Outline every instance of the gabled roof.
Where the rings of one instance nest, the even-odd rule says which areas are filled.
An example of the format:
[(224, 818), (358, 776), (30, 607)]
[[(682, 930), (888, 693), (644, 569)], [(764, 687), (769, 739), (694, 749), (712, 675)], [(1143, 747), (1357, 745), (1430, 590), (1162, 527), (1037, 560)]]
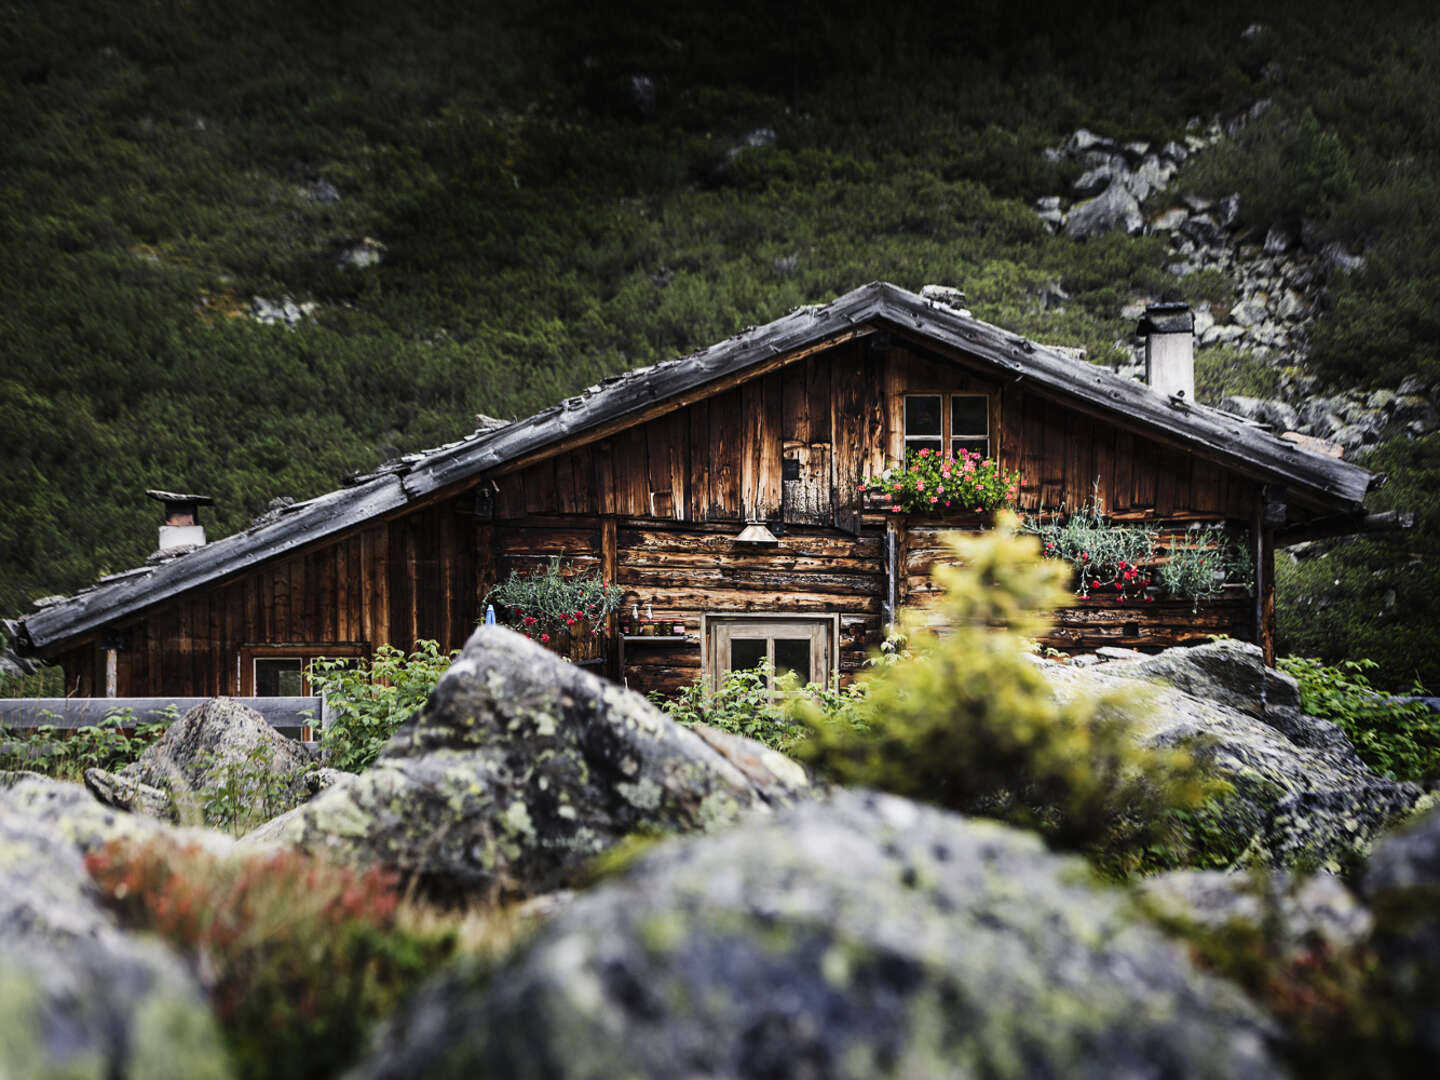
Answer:
[(694, 354), (615, 376), (525, 420), (481, 430), (455, 443), (407, 457), (352, 480), (353, 485), (283, 509), (280, 516), (161, 564), (121, 573), (13, 624), (18, 639), (32, 650), (45, 649), (177, 594), (393, 512), (432, 493), (486, 473), (588, 431), (619, 422), (789, 352), (872, 325), (916, 334), (961, 351), (993, 369), (997, 377), (1028, 381), (1082, 405), (1106, 411), (1218, 461), (1284, 485), (1337, 514), (1358, 511), (1373, 476), (1361, 467), (1302, 449), (1236, 417), (1198, 405), (1166, 399), (1144, 386), (887, 283), (875, 282), (852, 291), (827, 304), (804, 307), (763, 326), (751, 328)]

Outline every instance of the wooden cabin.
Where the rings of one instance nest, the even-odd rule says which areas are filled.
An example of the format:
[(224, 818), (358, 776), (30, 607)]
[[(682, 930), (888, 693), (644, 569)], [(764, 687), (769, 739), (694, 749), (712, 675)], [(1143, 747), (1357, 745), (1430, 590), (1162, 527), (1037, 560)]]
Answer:
[[(617, 376), (528, 419), (483, 429), (456, 443), (394, 462), (233, 536), (110, 578), (11, 625), (25, 652), (63, 664), (68, 691), (84, 696), (242, 695), (297, 692), (309, 658), (368, 654), (383, 642), (407, 649), (422, 637), (458, 648), (482, 616), (487, 590), (516, 568), (538, 568), (553, 554), (623, 586), (627, 600), (685, 627), (685, 637), (625, 638), (612, 618), (600, 645), (602, 671), (638, 689), (670, 691), (760, 649), (779, 650), (818, 683), (842, 678), (859, 668), (899, 608), (925, 603), (943, 529), (981, 527), (977, 518), (886, 513), (867, 505), (859, 482), (902, 456), (908, 442), (975, 448), (1021, 474), (1021, 511), (1064, 511), (1098, 497), (1114, 519), (1151, 522), (1167, 534), (1199, 522), (1223, 522), (1252, 546), (1258, 586), (1202, 603), (1165, 599), (1129, 607), (1100, 597), (1061, 612), (1047, 645), (1073, 652), (1109, 644), (1152, 650), (1222, 634), (1257, 641), (1273, 656), (1273, 550), (1276, 542), (1361, 529), (1371, 473), (1194, 402), (1183, 381), (1155, 389), (979, 321), (953, 306), (881, 282), (744, 332), (695, 354)], [(1175, 378), (1176, 312), (1152, 320), (1152, 383)], [(748, 523), (763, 523), (775, 541), (756, 545), (739, 538)]]

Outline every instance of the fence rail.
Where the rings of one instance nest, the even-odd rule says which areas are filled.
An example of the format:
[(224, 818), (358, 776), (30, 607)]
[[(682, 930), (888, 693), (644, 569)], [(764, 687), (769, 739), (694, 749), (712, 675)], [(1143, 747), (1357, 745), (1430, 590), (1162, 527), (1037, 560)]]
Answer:
[[(136, 723), (163, 723), (174, 717), (184, 716), (191, 708), (213, 699), (202, 697), (147, 697), (143, 698), (34, 698), (0, 699), (0, 728), (22, 729), (46, 726), (70, 730), (98, 724), (110, 716), (128, 714), (126, 727)], [(292, 697), (241, 697), (234, 700), (256, 711), (276, 729), (296, 729), (307, 726), (321, 727), (324, 708), (323, 698), (319, 696), (296, 696)]]

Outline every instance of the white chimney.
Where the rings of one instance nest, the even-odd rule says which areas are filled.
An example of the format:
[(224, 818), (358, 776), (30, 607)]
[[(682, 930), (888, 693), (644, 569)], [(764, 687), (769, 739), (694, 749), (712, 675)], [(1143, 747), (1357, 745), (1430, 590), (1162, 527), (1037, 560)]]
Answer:
[(164, 552), (172, 549), (197, 547), (206, 544), (205, 529), (198, 521), (198, 508), (203, 505), (213, 505), (214, 500), (206, 495), (176, 493), (157, 490), (147, 490), (146, 495), (165, 504), (165, 520), (159, 529), (159, 551)]
[(1187, 402), (1194, 402), (1194, 316), (1186, 303), (1163, 303), (1148, 306), (1139, 324), (1138, 332), (1145, 340), (1146, 381), (1152, 390), (1167, 397), (1180, 396)]

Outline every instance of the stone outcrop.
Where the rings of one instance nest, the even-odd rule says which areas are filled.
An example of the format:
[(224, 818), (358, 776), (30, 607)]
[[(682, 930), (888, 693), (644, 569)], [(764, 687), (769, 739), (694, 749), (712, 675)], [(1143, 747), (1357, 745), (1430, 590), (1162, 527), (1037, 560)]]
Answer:
[(475, 897), (532, 894), (562, 887), (596, 854), (636, 831), (683, 832), (729, 823), (742, 813), (783, 804), (808, 788), (805, 774), (793, 761), (747, 740), (705, 738), (675, 723), (640, 696), (593, 676), (503, 627), (480, 627), (424, 706), (395, 734), (371, 770), (323, 791), (317, 798), (256, 831), (246, 842), (278, 841), (360, 862), (377, 862), (417, 876), (438, 895)]
[(255, 711), (229, 698), (214, 698), (197, 706), (176, 722), (134, 762), (113, 774), (91, 768), (85, 772), (85, 784), (100, 801), (118, 808), (173, 820), (199, 814), (205, 793), (223, 785), (239, 785), (237, 801), (256, 806), (273, 793), (279, 803), (288, 805), (311, 793), (306, 773), (314, 768), (312, 756), (302, 744), (281, 735)]
[(1181, 920), (1197, 927), (1219, 930), (1241, 923), (1253, 928), (1290, 953), (1298, 952), (1318, 939), (1335, 948), (1352, 947), (1366, 940), (1372, 928), (1371, 914), (1337, 876), (1325, 873), (1308, 876), (1294, 875), (1281, 871), (1238, 874), (1219, 871), (1178, 870), (1141, 880), (1137, 888), (1152, 910), (1165, 917)]
[(1372, 946), (1395, 988), (1407, 1003), (1411, 1030), (1420, 1052), (1432, 1062), (1440, 1058), (1440, 811), (1433, 810), (1405, 829), (1379, 842), (1361, 877), (1361, 892), (1374, 909), (1377, 927)]
[[(100, 806), (78, 786), (28, 778), (0, 794), (0, 1029), (0, 1077), (93, 1077), (222, 1078), (230, 1072), (210, 1011), (198, 985), (178, 959), (158, 942), (134, 938), (122, 932), (100, 901), (82, 861), (82, 846), (128, 826), (112, 820), (131, 817)], [(142, 829), (163, 830), (159, 824), (131, 818)]]
[(1232, 988), (1196, 971), (1182, 948), (1139, 920), (1126, 894), (1095, 884), (1080, 859), (1050, 854), (1036, 835), (865, 792), (839, 792), (828, 802), (812, 802), (723, 833), (662, 843), (614, 880), (577, 899), (491, 979), (461, 966), (433, 981), (399, 1014), (358, 1076), (370, 1079), (455, 1076), (730, 1077), (1073, 1076), (1263, 1077), (1284, 1075), (1269, 1049), (1270, 1023)]
[(1190, 648), (1174, 648), (1151, 657), (1079, 665), (1047, 663), (1044, 670), (1061, 695), (1111, 688), (1136, 679), (1158, 684), (1141, 717), (1146, 744), (1188, 747), (1234, 790), (1221, 800), (1221, 826), (1229, 836), (1248, 838), (1242, 860), (1246, 865), (1349, 867), (1365, 856), (1375, 837), (1428, 800), (1417, 785), (1392, 781), (1369, 770), (1337, 725), (1302, 713), (1294, 679), (1264, 666), (1257, 646), (1228, 640)]

